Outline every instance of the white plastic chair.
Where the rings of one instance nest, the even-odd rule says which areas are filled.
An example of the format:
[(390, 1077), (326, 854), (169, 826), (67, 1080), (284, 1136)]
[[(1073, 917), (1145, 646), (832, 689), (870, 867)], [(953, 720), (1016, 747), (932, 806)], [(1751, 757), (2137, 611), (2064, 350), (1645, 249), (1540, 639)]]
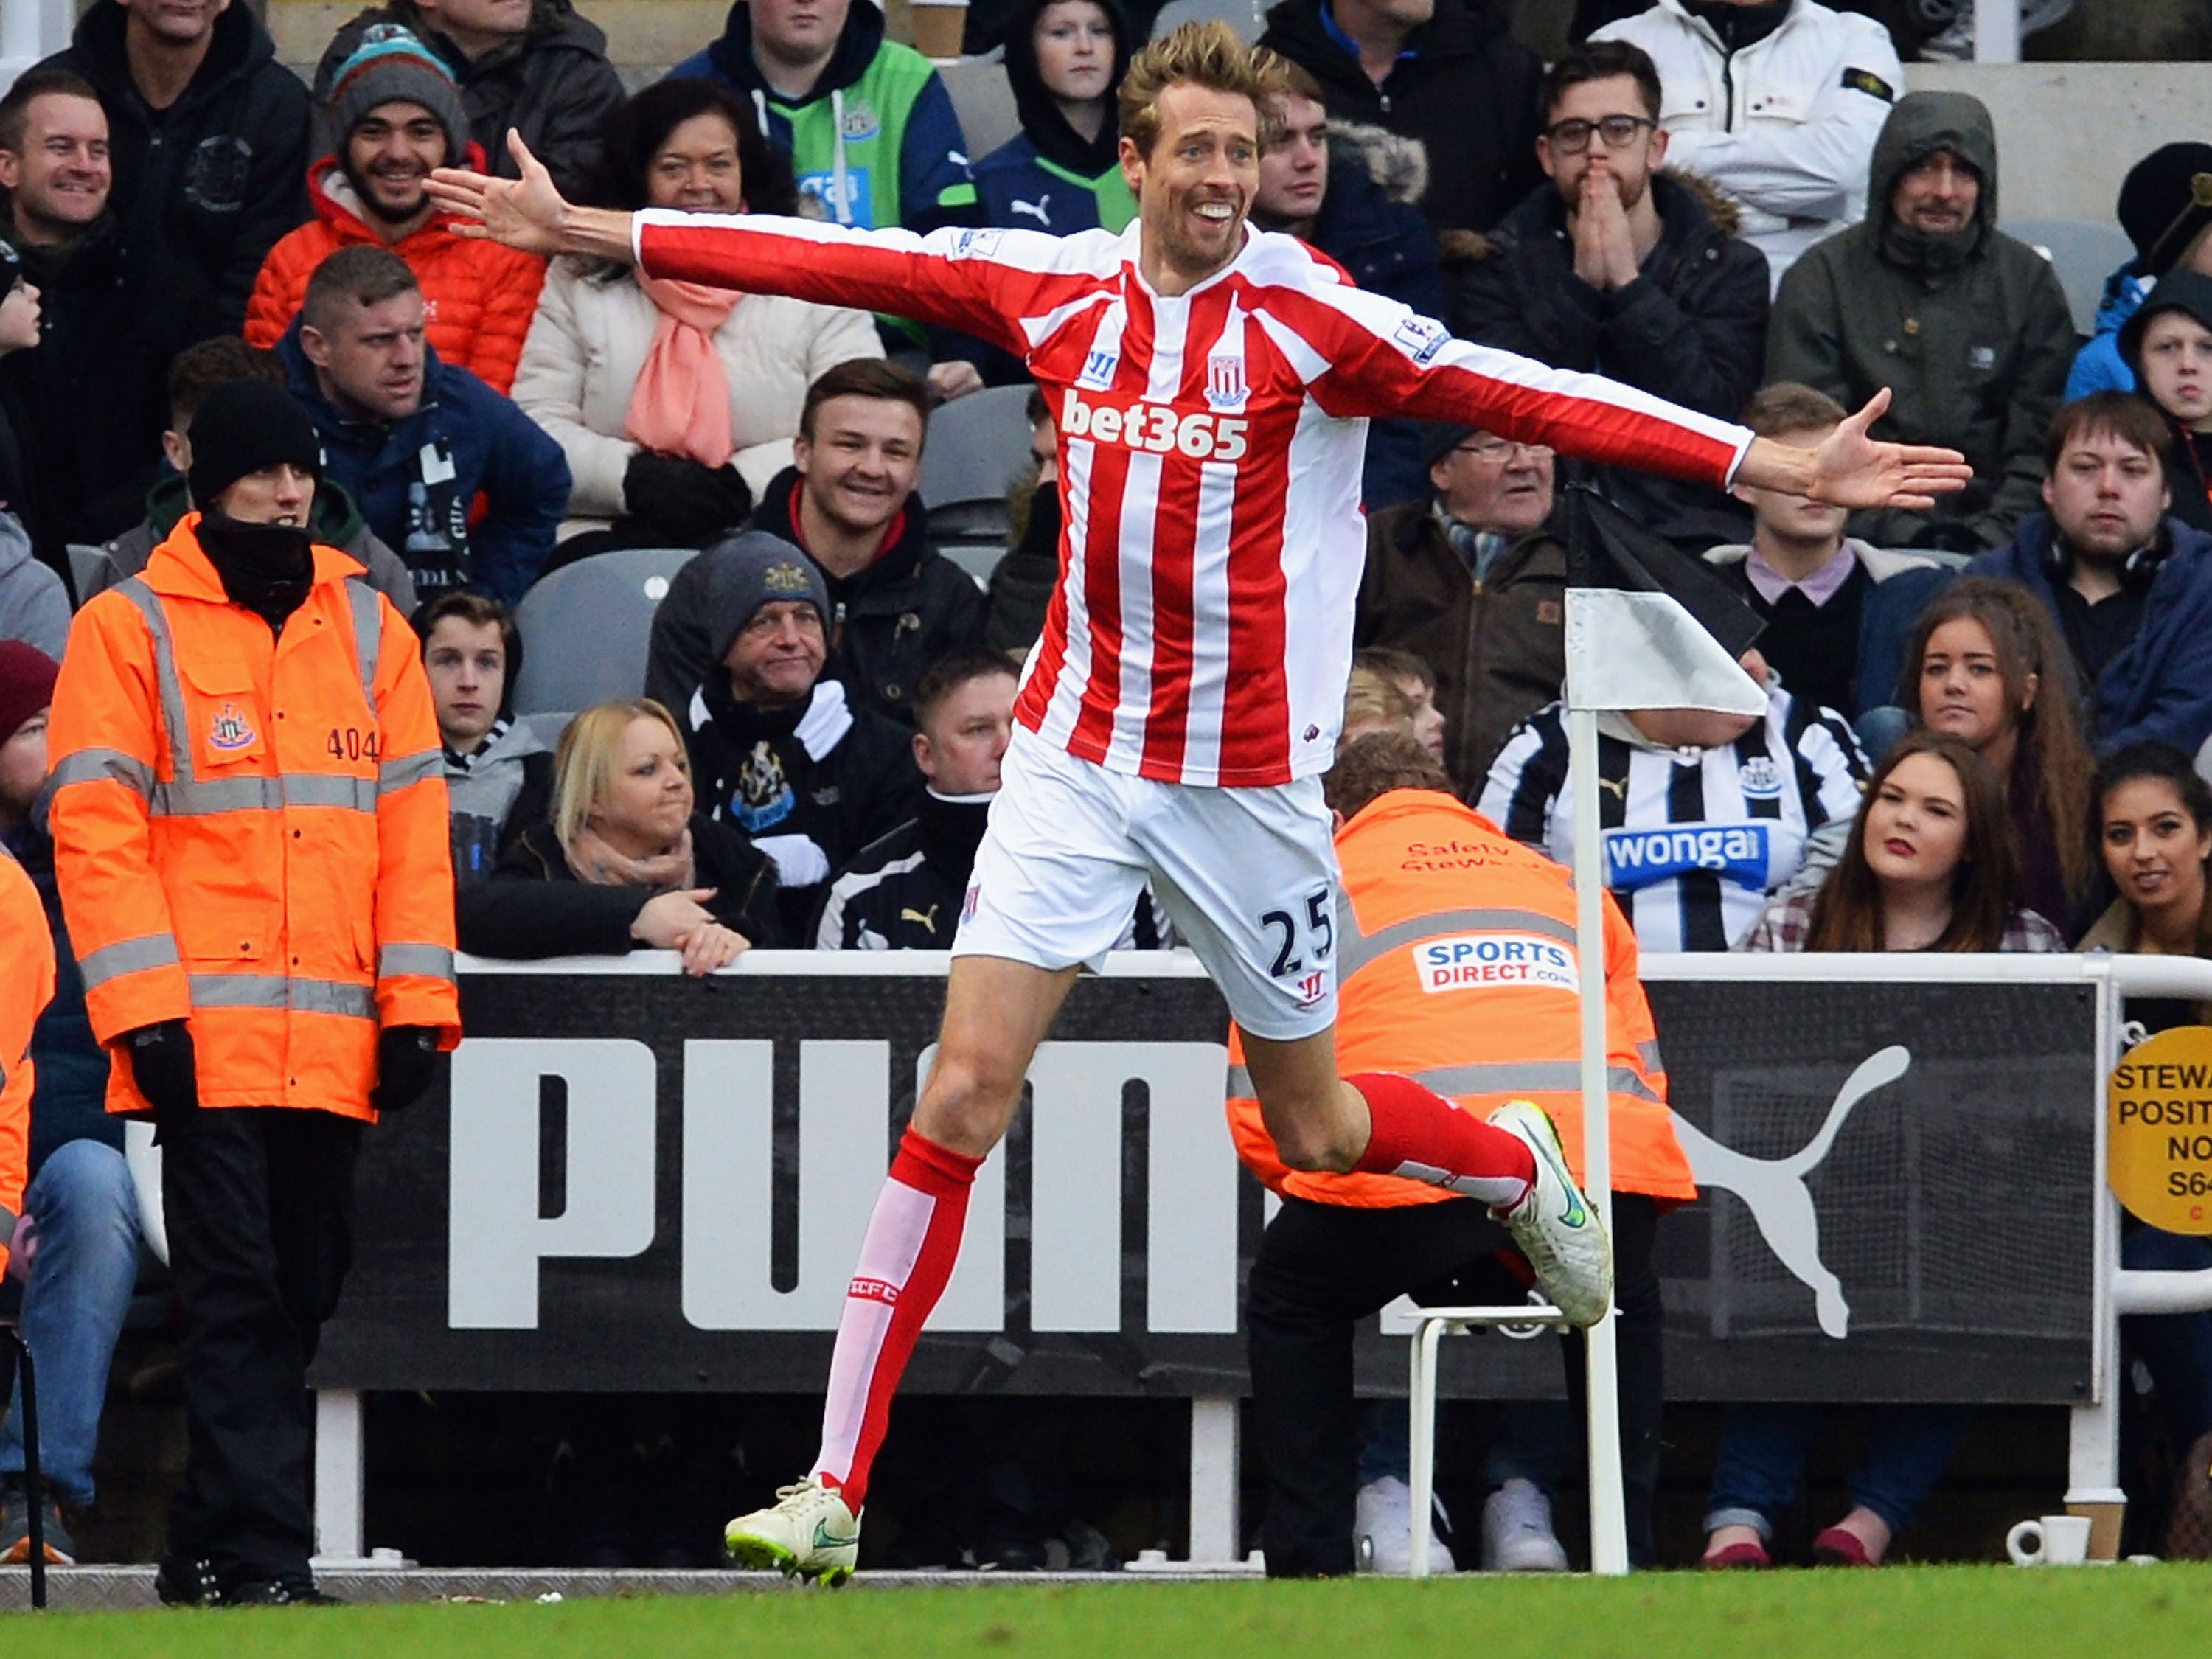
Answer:
[(1430, 1528), (1420, 1521), (1431, 1512), (1433, 1492), (1438, 1349), (1443, 1335), (1465, 1334), (1482, 1328), (1508, 1328), (1515, 1332), (1569, 1328), (1567, 1320), (1555, 1306), (1529, 1303), (1510, 1306), (1414, 1307), (1410, 1316), (1413, 1326), (1410, 1341), (1409, 1435), (1410, 1514), (1416, 1518), (1411, 1532), (1408, 1577), (1423, 1578), (1431, 1575)]

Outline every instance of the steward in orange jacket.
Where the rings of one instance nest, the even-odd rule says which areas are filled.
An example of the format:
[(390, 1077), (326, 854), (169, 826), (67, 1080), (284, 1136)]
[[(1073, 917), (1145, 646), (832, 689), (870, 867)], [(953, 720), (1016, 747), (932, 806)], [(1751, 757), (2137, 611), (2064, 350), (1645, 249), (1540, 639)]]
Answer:
[(0, 848), (0, 1274), (5, 1272), (15, 1229), (22, 1212), (27, 1176), (31, 1105), (34, 1087), (34, 1069), (29, 1050), (33, 1026), (54, 993), (56, 968), (52, 937), (36, 887), (12, 855)]
[[(1336, 1033), (1340, 1071), (1406, 1073), (1480, 1116), (1515, 1098), (1535, 1102), (1555, 1119), (1576, 1180), (1583, 1179), (1576, 901), (1568, 872), (1510, 838), (1452, 795), (1449, 780), (1411, 737), (1380, 733), (1346, 745), (1323, 785), (1340, 823), (1336, 845), (1343, 883), (1336, 929), (1340, 1006)], [(1283, 1166), (1243, 1079), (1241, 1043), (1231, 1031), (1230, 1126), (1241, 1158), (1285, 1203), (1266, 1231), (1249, 1279), (1247, 1317), (1256, 1437), (1270, 1487), (1262, 1542), (1270, 1576), (1330, 1575), (1352, 1571), (1358, 1428), (1352, 1401), (1353, 1327), (1401, 1294), (1429, 1305), (1519, 1303), (1527, 1273), (1485, 1207), (1437, 1188), (1391, 1176), (1294, 1172)], [(1688, 1164), (1674, 1135), (1652, 1019), (1638, 975), (1635, 935), (1608, 897), (1606, 915), (1613, 1238), (1624, 1447), (1632, 1559), (1649, 1559), (1662, 1402), (1659, 1285), (1650, 1251), (1656, 1214), (1697, 1195)], [(1492, 1477), (1555, 1486), (1582, 1421), (1543, 1410), (1511, 1412)], [(1571, 1399), (1579, 1398), (1583, 1364), (1578, 1334), (1565, 1345)]]
[(278, 386), (238, 381), (216, 388), (195, 417), (189, 486), (196, 503), (137, 576), (95, 597), (77, 616), (54, 695), (50, 726), (57, 875), (95, 1035), (128, 1062), (111, 1067), (110, 1110), (154, 1115), (164, 1153), (163, 1188), (173, 1271), (183, 1311), (184, 1381), (191, 1448), (159, 1584), (167, 1600), (257, 1602), (312, 1598), (308, 1469), (313, 1437), (304, 1373), (350, 1261), (353, 1172), (364, 1124), (420, 1097), (459, 1036), (447, 801), (432, 700), (409, 627), (344, 554), (312, 544), (307, 532), (320, 448), (306, 411)]

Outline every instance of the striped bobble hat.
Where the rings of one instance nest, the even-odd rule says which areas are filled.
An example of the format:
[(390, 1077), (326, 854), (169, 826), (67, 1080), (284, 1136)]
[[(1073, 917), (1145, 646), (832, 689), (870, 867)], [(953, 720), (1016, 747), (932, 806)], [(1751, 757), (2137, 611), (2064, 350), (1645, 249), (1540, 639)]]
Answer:
[(460, 165), (469, 142), (468, 123), (460, 92), (451, 71), (416, 33), (398, 24), (377, 24), (365, 31), (354, 52), (340, 64), (332, 79), (328, 103), (331, 128), (342, 146), (368, 113), (382, 105), (397, 101), (412, 102), (428, 109), (446, 132), (449, 164)]

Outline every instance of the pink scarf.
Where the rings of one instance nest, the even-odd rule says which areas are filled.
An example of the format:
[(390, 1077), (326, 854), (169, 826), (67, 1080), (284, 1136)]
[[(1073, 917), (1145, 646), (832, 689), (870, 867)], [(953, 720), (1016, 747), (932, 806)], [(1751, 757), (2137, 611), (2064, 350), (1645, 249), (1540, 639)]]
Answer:
[(637, 283), (660, 313), (654, 338), (637, 380), (627, 415), (624, 436), (651, 452), (691, 458), (712, 468), (728, 463), (735, 450), (726, 372), (713, 337), (743, 296), (735, 292), (691, 283), (651, 277), (640, 272)]
[(622, 854), (609, 844), (595, 823), (587, 823), (562, 849), (578, 881), (588, 884), (650, 888), (657, 892), (689, 890), (694, 885), (696, 872), (691, 834), (688, 824), (678, 842), (665, 851), (640, 857)]

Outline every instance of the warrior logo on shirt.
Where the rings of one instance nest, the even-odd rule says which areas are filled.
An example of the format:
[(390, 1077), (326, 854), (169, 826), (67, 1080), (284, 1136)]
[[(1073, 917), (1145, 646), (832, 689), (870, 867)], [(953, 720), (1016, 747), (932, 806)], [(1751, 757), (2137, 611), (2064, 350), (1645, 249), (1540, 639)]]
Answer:
[(250, 748), (256, 740), (256, 734), (248, 720), (232, 702), (226, 701), (211, 721), (209, 741), (210, 747), (221, 752), (234, 753)]
[(748, 835), (757, 835), (788, 817), (795, 807), (795, 795), (781, 763), (768, 741), (761, 740), (740, 765), (731, 803), (732, 817)]

